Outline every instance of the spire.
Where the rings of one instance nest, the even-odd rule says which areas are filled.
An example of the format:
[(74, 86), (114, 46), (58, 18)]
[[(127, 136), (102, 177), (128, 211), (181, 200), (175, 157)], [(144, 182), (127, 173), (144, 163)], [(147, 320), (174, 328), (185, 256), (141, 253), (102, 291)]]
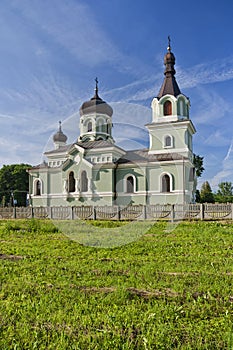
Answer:
[(59, 123), (59, 132), (61, 133), (62, 132), (61, 127), (62, 122), (60, 120)]
[(171, 40), (169, 35), (168, 38), (168, 47), (167, 48), (168, 52), (171, 52), (171, 44), (170, 46)]
[(160, 98), (165, 95), (168, 94), (175, 96), (179, 95), (181, 93), (178, 85), (175, 78), (175, 74), (176, 72), (174, 67), (175, 63), (175, 57), (173, 53), (171, 51), (171, 40), (169, 35), (168, 37), (168, 43), (167, 52), (164, 57), (164, 61), (165, 69), (164, 73), (165, 77), (162, 85), (158, 95), (157, 97)]
[(93, 97), (92, 100), (94, 99), (101, 100), (101, 99), (98, 94), (98, 84), (99, 82), (97, 76), (95, 79), (95, 84), (96, 82), (95, 87), (95, 91), (94, 89), (95, 92)]

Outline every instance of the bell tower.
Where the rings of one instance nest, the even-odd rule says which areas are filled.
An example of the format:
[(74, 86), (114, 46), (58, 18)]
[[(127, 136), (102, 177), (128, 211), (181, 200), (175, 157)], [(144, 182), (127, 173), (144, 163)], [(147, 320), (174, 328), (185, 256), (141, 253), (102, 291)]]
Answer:
[(175, 76), (176, 72), (174, 67), (175, 65), (175, 57), (171, 50), (171, 44), (170, 37), (168, 37), (168, 43), (167, 52), (164, 57), (164, 63), (165, 67), (164, 74), (164, 79), (157, 97), (153, 98), (151, 105), (152, 111), (152, 123), (145, 125), (148, 129), (150, 138), (149, 154), (177, 153), (192, 160), (193, 156), (192, 145), (192, 136), (196, 131), (194, 126), (189, 117), (190, 101), (184, 94), (182, 94), (176, 80)]

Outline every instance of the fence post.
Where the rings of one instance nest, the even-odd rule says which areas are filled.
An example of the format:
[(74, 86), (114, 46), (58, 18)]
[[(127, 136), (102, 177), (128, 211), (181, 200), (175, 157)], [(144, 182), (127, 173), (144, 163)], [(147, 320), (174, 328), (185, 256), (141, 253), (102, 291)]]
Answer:
[(75, 207), (71, 206), (71, 220), (74, 220), (74, 208)]
[(233, 221), (233, 202), (231, 205), (231, 218)]
[(117, 219), (119, 222), (120, 218), (120, 207), (121, 206), (117, 205)]
[(175, 206), (173, 203), (171, 206), (171, 222), (174, 222), (175, 216)]
[(96, 220), (96, 210), (95, 206), (93, 206), (93, 210), (92, 219), (95, 220)]
[(202, 202), (200, 205), (200, 219), (203, 220), (204, 220), (204, 205)]
[(52, 219), (52, 215), (53, 217), (52, 212), (52, 208), (54, 207), (50, 206), (52, 207), (48, 207), (48, 211), (49, 211), (48, 215), (50, 219)]
[(13, 218), (16, 219), (17, 218), (16, 211), (16, 207), (13, 207)]
[(73, 208), (72, 206), (69, 208), (70, 212), (69, 217), (72, 221), (73, 219)]
[(146, 205), (143, 205), (143, 219), (146, 220), (147, 218)]
[(31, 218), (34, 218), (34, 207), (32, 205), (31, 210)]

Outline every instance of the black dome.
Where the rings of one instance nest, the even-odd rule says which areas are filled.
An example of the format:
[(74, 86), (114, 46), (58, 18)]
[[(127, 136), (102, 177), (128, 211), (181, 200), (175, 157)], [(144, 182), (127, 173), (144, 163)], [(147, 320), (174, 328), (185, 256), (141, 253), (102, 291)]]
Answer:
[(67, 139), (67, 136), (62, 132), (61, 127), (61, 122), (59, 122), (60, 126), (59, 124), (59, 131), (58, 129), (57, 133), (54, 134), (53, 139), (54, 142), (62, 142), (66, 143)]
[(96, 85), (95, 94), (89, 101), (84, 102), (80, 108), (80, 116), (88, 114), (95, 113), (105, 114), (111, 117), (113, 113), (113, 110), (111, 106), (109, 105), (98, 96), (98, 88)]

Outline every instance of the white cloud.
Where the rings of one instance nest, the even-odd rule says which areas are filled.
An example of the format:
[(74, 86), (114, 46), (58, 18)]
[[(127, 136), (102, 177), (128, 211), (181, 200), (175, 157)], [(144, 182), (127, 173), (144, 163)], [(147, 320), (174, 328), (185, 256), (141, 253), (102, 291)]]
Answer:
[(211, 147), (216, 147), (227, 146), (229, 145), (229, 141), (226, 135), (219, 130), (216, 131), (208, 136), (204, 141), (204, 145), (205, 144)]
[[(46, 33), (53, 42), (59, 45), (81, 62), (87, 65), (94, 66), (100, 63), (112, 62), (116, 63), (121, 59), (121, 55), (106, 33), (101, 28), (101, 24), (97, 23), (94, 15), (91, 10), (91, 8), (86, 3), (79, 1), (57, 1), (53, 0), (42, 2), (44, 1), (34, 1), (33, 4), (29, 1), (23, 0), (13, 2), (18, 11), (19, 10), (28, 21), (30, 21), (36, 25), (42, 33)], [(37, 55), (43, 53), (43, 50), (40, 46), (36, 51)]]
[(230, 145), (228, 148), (227, 153), (223, 161), (222, 162), (222, 169), (215, 175), (211, 181), (211, 183), (213, 187), (217, 187), (218, 184), (223, 181), (231, 181), (233, 184), (233, 138)]
[[(201, 64), (196, 65), (192, 67), (185, 69), (179, 66), (175, 67), (177, 71), (176, 78), (182, 92), (184, 89), (197, 87), (201, 89), (201, 86), (207, 84), (216, 82), (225, 81), (233, 79), (233, 57), (229, 57), (220, 60), (216, 60)], [(153, 98), (157, 94), (162, 83), (163, 78), (162, 73), (153, 74), (151, 76), (145, 77), (134, 82), (130, 84), (123, 86), (116, 91), (121, 99), (127, 101), (138, 101), (145, 100)], [(218, 100), (213, 107), (213, 111), (216, 111), (216, 107), (218, 107), (224, 101)], [(209, 96), (208, 100), (214, 102), (213, 96)], [(203, 94), (207, 93), (206, 88), (203, 88)], [(120, 96), (119, 92), (122, 92), (122, 96)], [(214, 114), (217, 115), (217, 112)]]

